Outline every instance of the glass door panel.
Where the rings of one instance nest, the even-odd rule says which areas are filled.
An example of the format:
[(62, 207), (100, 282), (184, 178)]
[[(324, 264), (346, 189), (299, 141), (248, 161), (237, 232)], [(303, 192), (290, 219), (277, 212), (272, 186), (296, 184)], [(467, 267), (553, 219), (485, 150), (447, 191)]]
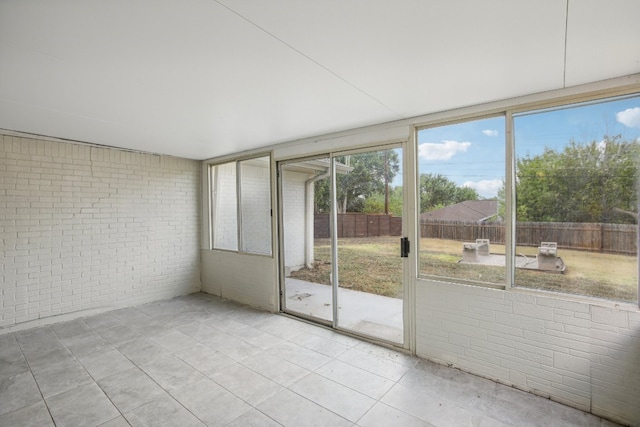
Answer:
[(337, 327), (358, 334), (396, 343), (403, 343), (403, 261), (400, 257), (400, 240), (402, 236), (403, 198), (402, 148), (366, 152), (335, 157), (336, 213), (337, 263), (338, 267), (337, 282)]
[(331, 276), (331, 246), (330, 219), (331, 209), (330, 186), (330, 158), (323, 158), (282, 163), (279, 165), (281, 212), (281, 221), (282, 273), (283, 281), (281, 306), (284, 311), (329, 323), (333, 326), (333, 300)]

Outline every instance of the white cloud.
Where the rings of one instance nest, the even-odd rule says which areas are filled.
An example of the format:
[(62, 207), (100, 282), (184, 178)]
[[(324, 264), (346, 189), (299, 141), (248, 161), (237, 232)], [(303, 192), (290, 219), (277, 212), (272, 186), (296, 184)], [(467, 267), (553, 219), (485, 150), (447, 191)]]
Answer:
[(640, 107), (633, 108), (629, 108), (623, 111), (616, 113), (616, 120), (624, 125), (628, 127), (635, 127), (640, 128)]
[(483, 197), (496, 197), (500, 188), (501, 188), (504, 182), (500, 179), (495, 179), (491, 180), (468, 181), (463, 184), (464, 187), (469, 187), (474, 189)]
[(498, 136), (498, 132), (497, 130), (493, 130), (487, 129), (488, 130), (483, 130), (482, 133), (487, 136), (494, 137)]
[(444, 140), (440, 143), (423, 143), (418, 146), (418, 156), (426, 160), (450, 160), (455, 154), (464, 152), (471, 146), (471, 142), (460, 142), (449, 140)]

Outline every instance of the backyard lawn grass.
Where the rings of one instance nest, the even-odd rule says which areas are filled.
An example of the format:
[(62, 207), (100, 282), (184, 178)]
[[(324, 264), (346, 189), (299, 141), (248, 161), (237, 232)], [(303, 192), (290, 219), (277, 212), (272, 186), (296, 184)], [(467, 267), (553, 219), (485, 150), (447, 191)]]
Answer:
[[(620, 301), (637, 302), (637, 265), (635, 256), (618, 255), (563, 249), (559, 249), (558, 254), (566, 265), (566, 273), (560, 274), (520, 269), (516, 269), (516, 284), (523, 287), (597, 297)], [(341, 287), (397, 298), (402, 298), (402, 274), (398, 237), (374, 237), (370, 238), (339, 238), (339, 279)], [(491, 266), (458, 263), (462, 256), (462, 242), (422, 238), (420, 246), (420, 270), (421, 274), (481, 283), (504, 284), (504, 268)], [(293, 273), (292, 277), (317, 283), (330, 284), (330, 239), (315, 239), (315, 269), (303, 269)], [(530, 247), (518, 248), (517, 253), (535, 257), (537, 249)], [(504, 245), (491, 245), (491, 253), (504, 253)]]
[[(397, 298), (402, 298), (402, 264), (399, 255), (399, 237), (376, 237), (374, 238), (357, 238), (339, 239), (338, 248), (339, 260), (339, 277), (340, 287)], [(331, 272), (330, 251), (330, 239), (316, 239), (314, 248), (315, 256), (314, 268), (310, 270), (305, 268), (291, 273), (291, 277), (302, 280), (329, 285)]]

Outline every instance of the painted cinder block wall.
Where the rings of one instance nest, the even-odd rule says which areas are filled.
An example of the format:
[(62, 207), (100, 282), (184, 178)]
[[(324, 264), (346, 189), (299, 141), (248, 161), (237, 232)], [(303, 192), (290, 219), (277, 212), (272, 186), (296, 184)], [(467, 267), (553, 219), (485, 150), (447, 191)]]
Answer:
[(59, 315), (77, 316), (194, 292), (200, 290), (200, 162), (178, 158), (63, 142), (26, 138), (0, 134), (0, 255), (2, 259), (0, 327), (40, 324), (43, 319), (60, 319)]
[(640, 312), (630, 305), (624, 306), (600, 300), (573, 300), (562, 295), (542, 292), (535, 294), (518, 290), (508, 291), (438, 282), (420, 280), (417, 287), (416, 312), (416, 349), (417, 355), (513, 386), (624, 424), (640, 426)]

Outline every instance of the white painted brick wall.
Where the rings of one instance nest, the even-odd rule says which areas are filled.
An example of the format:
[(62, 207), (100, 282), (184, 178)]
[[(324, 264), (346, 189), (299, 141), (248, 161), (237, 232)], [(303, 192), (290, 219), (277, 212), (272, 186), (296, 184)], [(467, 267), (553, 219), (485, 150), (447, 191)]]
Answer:
[(271, 254), (272, 247), (271, 230), (271, 180), (269, 163), (253, 165), (248, 162), (241, 162), (241, 194), (243, 251), (262, 254)]
[(236, 175), (236, 163), (232, 162), (215, 166), (217, 170), (214, 180), (214, 185), (212, 199), (213, 209), (215, 209), (215, 214), (213, 226), (213, 247), (219, 249), (238, 250), (237, 215), (237, 198)]
[(2, 265), (0, 328), (57, 315), (118, 307), (199, 291), (199, 243), (200, 163), (196, 161), (67, 143), (0, 135), (0, 228)]
[(283, 218), (284, 224), (283, 228), (284, 236), (284, 251), (285, 267), (296, 269), (305, 266), (305, 181), (309, 179), (312, 175), (289, 171), (284, 171), (282, 176)]
[(567, 300), (548, 294), (541, 295), (419, 280), (417, 289), (416, 344), (418, 355), (517, 387), (622, 423), (636, 426), (640, 425), (640, 312), (632, 307), (618, 308)]

